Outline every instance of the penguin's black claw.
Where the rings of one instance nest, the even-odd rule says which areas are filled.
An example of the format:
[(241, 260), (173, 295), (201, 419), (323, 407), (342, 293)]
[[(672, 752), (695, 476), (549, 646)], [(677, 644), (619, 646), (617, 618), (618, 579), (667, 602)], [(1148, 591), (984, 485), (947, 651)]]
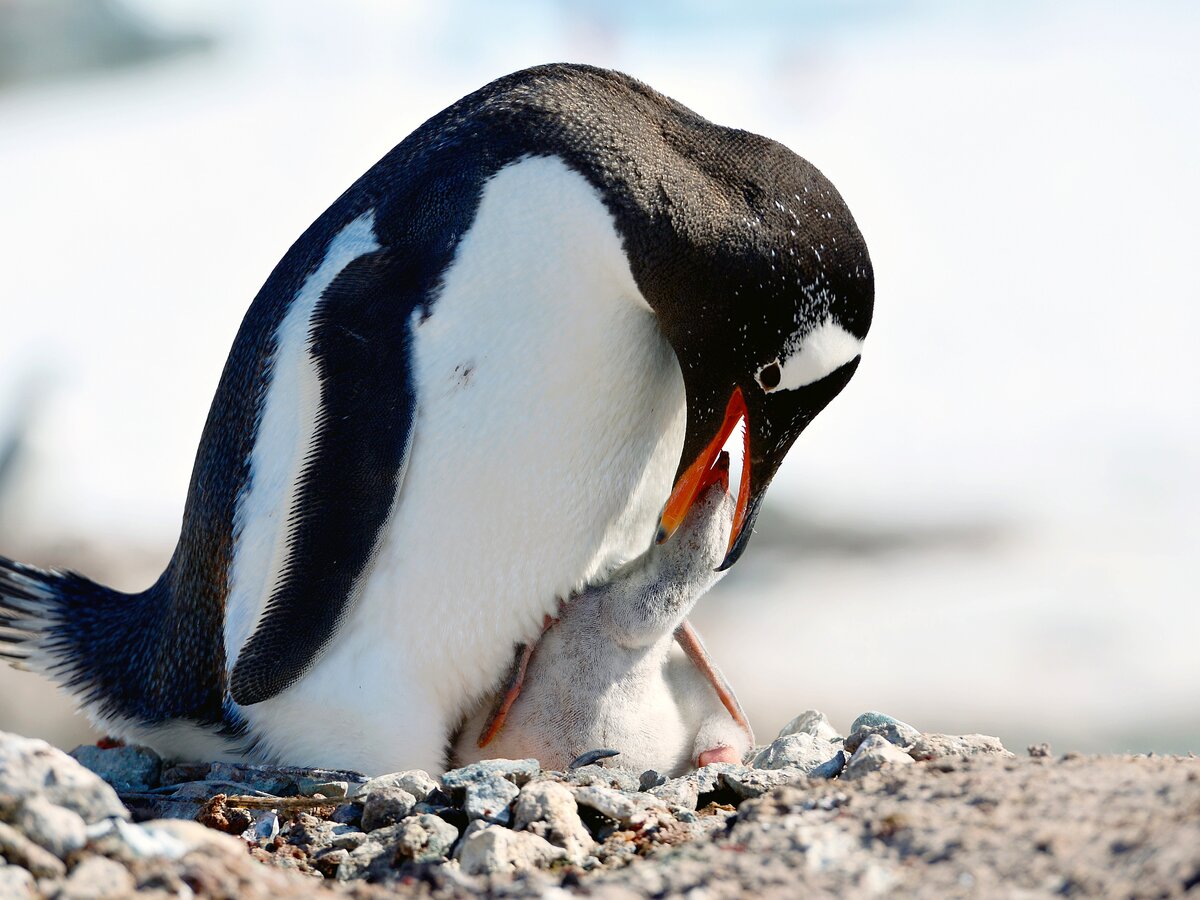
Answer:
[(620, 751), (612, 749), (594, 749), (581, 755), (567, 765), (567, 769), (572, 770), (598, 762), (598, 761), (620, 755)]

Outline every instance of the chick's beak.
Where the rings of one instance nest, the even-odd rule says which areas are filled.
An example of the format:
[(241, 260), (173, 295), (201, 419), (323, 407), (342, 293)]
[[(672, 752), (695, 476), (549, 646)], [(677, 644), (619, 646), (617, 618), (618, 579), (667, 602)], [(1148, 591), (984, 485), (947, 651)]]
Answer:
[(733, 436), (740, 433), (741, 470), (731, 531), (726, 557), (719, 570), (728, 569), (744, 545), (743, 533), (747, 524), (747, 512), (750, 499), (750, 478), (751, 474), (749, 413), (741, 387), (735, 387), (728, 401), (722, 423), (714, 436), (679, 477), (661, 516), (657, 542), (662, 543), (675, 532), (702, 491), (720, 477), (727, 479), (728, 459), (722, 452)]

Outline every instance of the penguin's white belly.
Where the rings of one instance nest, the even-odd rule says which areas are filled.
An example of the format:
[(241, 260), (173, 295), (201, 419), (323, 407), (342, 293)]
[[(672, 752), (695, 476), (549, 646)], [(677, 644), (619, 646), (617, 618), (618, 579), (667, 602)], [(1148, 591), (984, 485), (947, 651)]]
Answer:
[(440, 769), (449, 736), (473, 701), (504, 677), (516, 644), (534, 638), (559, 601), (649, 547), (681, 453), (686, 411), (680, 367), (634, 282), (611, 218), (593, 187), (556, 158), (528, 158), (505, 168), (487, 183), (475, 221), (463, 239), (430, 316), (412, 319), (411, 363), (418, 408), (408, 468), (373, 563), (362, 580), (358, 600), (321, 657), (305, 675), (280, 695), (241, 710), (264, 753), (282, 760), (379, 772), (408, 768)]

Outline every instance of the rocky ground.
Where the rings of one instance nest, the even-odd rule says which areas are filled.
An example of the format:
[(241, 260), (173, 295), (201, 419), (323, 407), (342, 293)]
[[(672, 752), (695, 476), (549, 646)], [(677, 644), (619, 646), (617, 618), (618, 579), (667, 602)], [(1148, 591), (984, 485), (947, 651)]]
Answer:
[(572, 893), (603, 897), (789, 895), (1052, 896), (1170, 897), (1200, 891), (1200, 761), (1193, 757), (1054, 757), (1044, 745), (1017, 759), (992, 737), (926, 734), (877, 712), (862, 715), (843, 739), (821, 714), (809, 711), (741, 766), (718, 763), (678, 779), (620, 769), (619, 757), (583, 762), (567, 772), (544, 771), (532, 760), (484, 762), (435, 776), (414, 770), (367, 779), (357, 773), (223, 764), (168, 764), (143, 748), (85, 746), (68, 756), (40, 741), (0, 733), (0, 897), (104, 898), (130, 895), (248, 897), (346, 894), (365, 898), (398, 894), (519, 897)]

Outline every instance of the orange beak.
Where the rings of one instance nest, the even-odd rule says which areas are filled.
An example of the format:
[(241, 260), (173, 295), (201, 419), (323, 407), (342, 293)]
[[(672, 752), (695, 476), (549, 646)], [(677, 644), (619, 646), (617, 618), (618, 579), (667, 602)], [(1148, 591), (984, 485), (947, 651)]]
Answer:
[(723, 422), (716, 435), (679, 478), (669, 498), (661, 518), (658, 543), (666, 541), (681, 524), (687, 513), (702, 491), (720, 477), (716, 471), (722, 449), (734, 430), (741, 422), (743, 439), (740, 482), (729, 543), (731, 549), (744, 527), (749, 495), (750, 464), (749, 449), (749, 426), (747, 406), (740, 387), (735, 387), (727, 405)]

